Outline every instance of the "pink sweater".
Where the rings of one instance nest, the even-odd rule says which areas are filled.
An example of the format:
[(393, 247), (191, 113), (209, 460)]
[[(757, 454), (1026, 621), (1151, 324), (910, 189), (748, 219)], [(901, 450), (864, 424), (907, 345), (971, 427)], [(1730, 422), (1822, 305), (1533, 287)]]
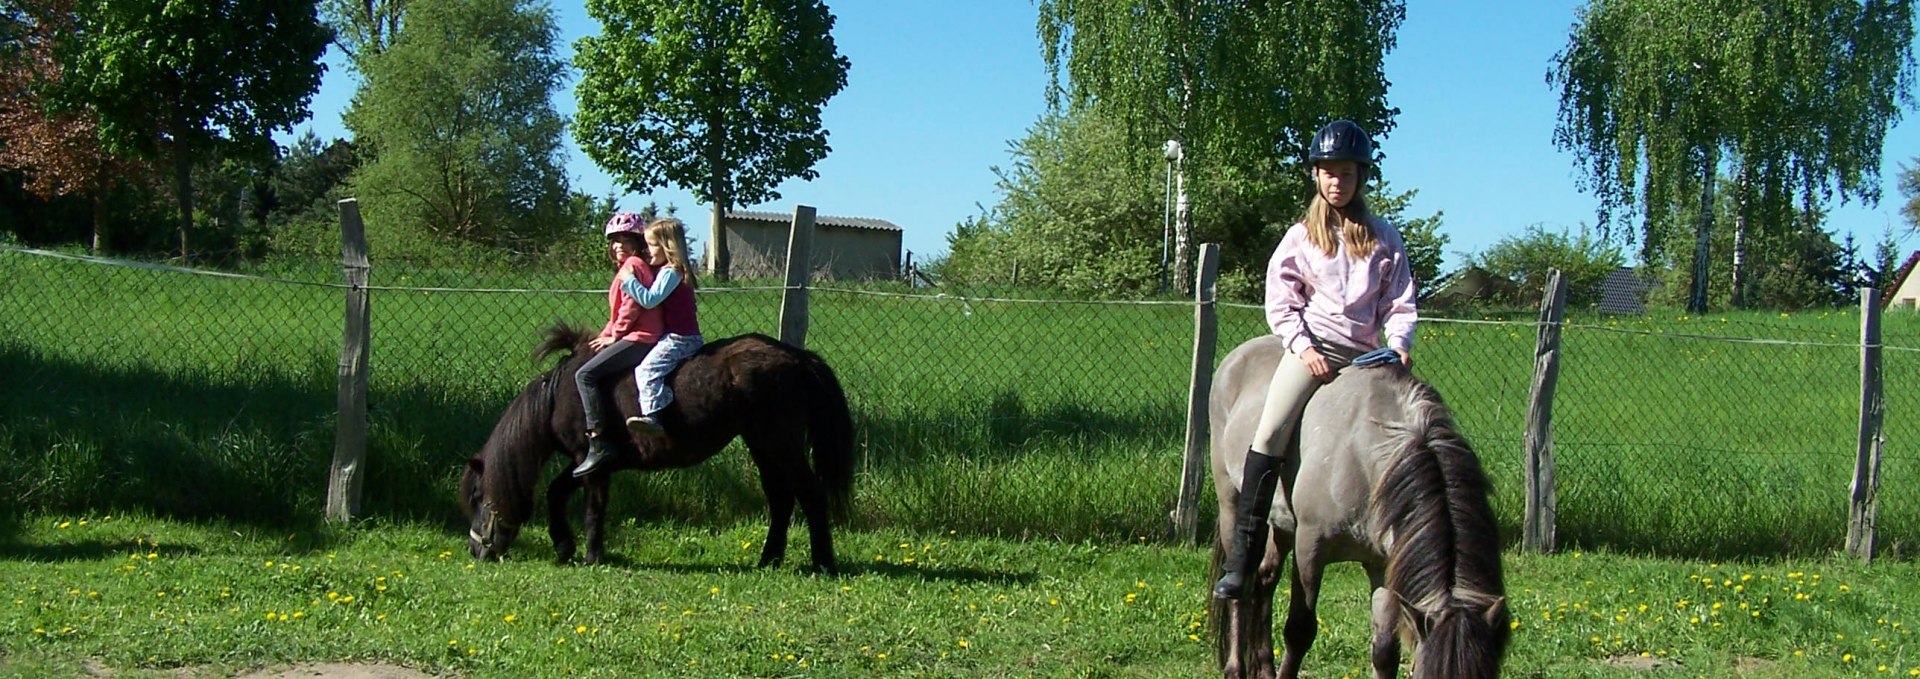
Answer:
[[(662, 334), (663, 320), (661, 313), (656, 310), (644, 308), (622, 291), (617, 275), (608, 290), (608, 300), (610, 319), (598, 335), (624, 341), (649, 344), (658, 342)], [(638, 257), (629, 257), (621, 263), (619, 269), (633, 271), (636, 278), (649, 285), (654, 276), (653, 269)]]
[(1372, 224), (1380, 246), (1366, 258), (1349, 258), (1343, 242), (1331, 257), (1309, 242), (1305, 225), (1296, 222), (1286, 233), (1270, 260), (1266, 282), (1266, 317), (1273, 332), (1283, 338), (1289, 351), (1298, 355), (1316, 340), (1363, 350), (1380, 348), (1384, 334), (1386, 346), (1405, 351), (1411, 350), (1417, 316), (1415, 290), (1403, 241), (1396, 229), (1376, 216)]

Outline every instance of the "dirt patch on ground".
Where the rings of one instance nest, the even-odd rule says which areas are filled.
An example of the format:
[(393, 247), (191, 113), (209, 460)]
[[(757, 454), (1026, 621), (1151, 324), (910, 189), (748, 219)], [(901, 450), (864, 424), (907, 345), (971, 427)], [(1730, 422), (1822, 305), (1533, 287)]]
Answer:
[(1677, 667), (1677, 663), (1661, 659), (1636, 655), (1611, 656), (1601, 662), (1608, 666), (1632, 670), (1649, 671)]
[(234, 679), (436, 679), (434, 675), (395, 665), (356, 663), (314, 663), (296, 665), (284, 668), (270, 668), (240, 675)]

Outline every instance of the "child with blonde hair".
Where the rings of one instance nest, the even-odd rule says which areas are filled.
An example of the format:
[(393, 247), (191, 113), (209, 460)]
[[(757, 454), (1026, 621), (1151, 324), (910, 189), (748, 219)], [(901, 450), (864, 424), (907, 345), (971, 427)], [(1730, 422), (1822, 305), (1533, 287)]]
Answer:
[(1407, 367), (1417, 316), (1414, 285), (1404, 242), (1391, 224), (1369, 212), (1363, 195), (1373, 166), (1373, 144), (1367, 133), (1352, 121), (1337, 120), (1318, 130), (1307, 148), (1314, 195), (1301, 221), (1289, 228), (1270, 259), (1266, 283), (1266, 315), (1272, 332), (1284, 340), (1286, 351), (1271, 379), (1264, 408), (1242, 468), (1236, 522), (1223, 565), (1226, 574), (1214, 585), (1213, 596), (1225, 600), (1239, 597), (1264, 556), (1274, 495), (1284, 475), (1286, 446), (1311, 395), (1346, 366), (1393, 364)]

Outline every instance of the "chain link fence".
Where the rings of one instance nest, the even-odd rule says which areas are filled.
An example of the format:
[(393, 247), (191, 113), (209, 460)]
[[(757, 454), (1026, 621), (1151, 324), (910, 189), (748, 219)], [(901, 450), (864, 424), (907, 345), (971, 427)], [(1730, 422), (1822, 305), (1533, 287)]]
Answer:
[[(223, 273), (0, 247), (0, 459), (21, 510), (54, 511), (130, 506), (167, 514), (269, 521), (318, 517), (333, 448), (335, 395), (344, 308), (338, 263), (283, 264)], [(1179, 480), (1195, 323), (1192, 302), (1058, 300), (1030, 290), (966, 291), (823, 282), (812, 289), (807, 344), (835, 368), (854, 408), (860, 459), (856, 524), (1024, 536), (1145, 538), (1162, 535)], [(1778, 317), (1575, 317), (1566, 324), (1554, 428), (1561, 544), (1725, 556), (1832, 550), (1844, 542), (1861, 401), (1859, 313), (1840, 310)], [(372, 323), (367, 508), (395, 518), (447, 520), (457, 517), (452, 481), (513, 396), (548, 367), (529, 358), (544, 329), (557, 322), (596, 328), (606, 319), (607, 271), (451, 270), (377, 258), (370, 277)], [(1509, 534), (1517, 536), (1536, 323), (1530, 313), (1421, 321), (1415, 371), (1440, 389), (1496, 482), (1496, 510)], [(1885, 320), (1885, 449), (1879, 530), (1883, 551), (1910, 553), (1920, 514), (1913, 492), (1919, 426), (1920, 316), (1890, 312)], [(622, 475), (617, 513), (731, 522), (764, 515), (747, 456), (725, 453), (703, 466), (662, 474)], [(778, 335), (782, 285), (737, 281), (699, 289), (702, 326), (710, 339), (752, 332)], [(1267, 330), (1258, 307), (1221, 303), (1216, 358)]]

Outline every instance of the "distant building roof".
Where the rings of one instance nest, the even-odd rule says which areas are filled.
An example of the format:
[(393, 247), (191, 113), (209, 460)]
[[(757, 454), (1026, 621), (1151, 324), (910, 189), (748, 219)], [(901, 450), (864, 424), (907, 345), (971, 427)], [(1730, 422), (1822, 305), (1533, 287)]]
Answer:
[[(898, 232), (903, 231), (901, 227), (889, 221), (873, 218), (825, 216), (817, 215), (815, 219), (816, 225), (833, 226), (848, 228), (867, 229)], [(792, 214), (782, 213), (739, 210), (730, 210), (727, 214), (727, 218), (734, 219), (788, 224), (792, 223)]]
[(1883, 308), (1892, 302), (1895, 295), (1920, 266), (1920, 251), (1916, 251), (1908, 257), (1904, 264), (1897, 268), (1888, 279), (1890, 283), (1883, 288), (1880, 303)]

